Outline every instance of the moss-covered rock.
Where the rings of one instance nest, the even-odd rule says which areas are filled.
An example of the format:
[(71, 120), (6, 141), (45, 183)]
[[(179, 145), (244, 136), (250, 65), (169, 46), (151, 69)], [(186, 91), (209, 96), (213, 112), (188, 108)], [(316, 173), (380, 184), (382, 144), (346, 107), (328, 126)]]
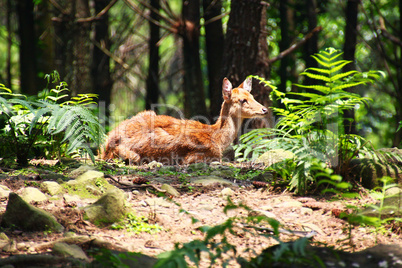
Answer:
[(113, 223), (119, 220), (124, 216), (126, 212), (125, 201), (125, 197), (124, 192), (116, 188), (109, 191), (100, 198), (94, 203), (84, 208), (85, 214), (85, 218), (91, 222), (98, 225), (109, 224)]
[(261, 155), (255, 162), (258, 163), (262, 163), (267, 167), (279, 162), (280, 162), (286, 159), (290, 159), (294, 158), (294, 154), (292, 152), (281, 149), (272, 149), (274, 150), (270, 150)]
[(53, 215), (41, 209), (35, 207), (29, 204), (25, 201), (18, 195), (14, 192), (10, 193), (6, 211), (3, 216), (1, 223), (1, 227), (10, 228), (14, 227), (24, 231), (47, 231), (62, 232), (65, 228), (57, 222)]

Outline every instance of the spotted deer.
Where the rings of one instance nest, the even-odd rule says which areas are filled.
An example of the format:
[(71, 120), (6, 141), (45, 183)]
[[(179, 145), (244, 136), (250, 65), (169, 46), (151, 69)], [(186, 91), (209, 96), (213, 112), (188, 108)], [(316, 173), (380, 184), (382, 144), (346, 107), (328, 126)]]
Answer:
[(144, 111), (131, 118), (124, 121), (108, 134), (107, 141), (101, 156), (106, 160), (114, 158), (120, 158), (131, 163), (149, 162), (153, 160), (169, 164), (187, 164), (197, 162), (208, 162), (220, 160), (224, 149), (230, 145), (236, 137), (243, 120), (247, 118), (263, 117), (268, 113), (268, 109), (256, 101), (250, 93), (253, 81), (248, 77), (238, 88), (232, 88), (232, 83), (224, 77), (222, 88), (223, 102), (219, 117), (215, 124), (209, 125), (198, 121), (179, 119), (165, 115), (156, 115), (154, 111)]

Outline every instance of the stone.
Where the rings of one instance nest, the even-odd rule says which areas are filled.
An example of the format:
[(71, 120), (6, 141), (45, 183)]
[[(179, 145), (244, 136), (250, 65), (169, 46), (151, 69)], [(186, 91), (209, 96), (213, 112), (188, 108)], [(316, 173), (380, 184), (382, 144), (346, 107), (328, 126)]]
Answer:
[(153, 207), (157, 206), (164, 207), (168, 208), (172, 206), (172, 203), (167, 201), (163, 198), (161, 197), (157, 197), (159, 198), (149, 198), (145, 199), (145, 202), (148, 206)]
[(234, 193), (234, 191), (230, 188), (224, 188), (223, 190), (222, 188), (221, 195), (224, 197), (232, 196)]
[(42, 181), (41, 187), (43, 191), (48, 193), (52, 196), (59, 194), (62, 190), (63, 189), (61, 185), (58, 183), (54, 181), (44, 181), (43, 183)]
[(205, 163), (201, 162), (197, 163), (193, 163), (191, 164), (187, 167), (188, 171), (192, 172), (201, 171), (205, 171), (209, 169), (209, 165)]
[(87, 261), (89, 261), (89, 259), (85, 253), (80, 247), (76, 245), (71, 245), (66, 243), (60, 242), (58, 242), (54, 244), (53, 248), (53, 252), (58, 255), (65, 257), (72, 257), (77, 259), (81, 259)]
[(67, 184), (84, 184), (89, 183), (99, 178), (104, 178), (104, 173), (97, 171), (93, 170), (89, 170), (79, 176), (74, 180), (67, 182)]
[(286, 159), (290, 159), (294, 158), (294, 154), (292, 152), (281, 149), (274, 149), (266, 152), (256, 159), (255, 163), (262, 163), (267, 167), (268, 167), (274, 164), (282, 161)]
[(119, 220), (124, 216), (126, 212), (125, 203), (125, 197), (124, 192), (116, 188), (108, 191), (94, 203), (84, 208), (85, 213), (84, 217), (91, 222), (98, 225), (106, 224), (110, 224), (115, 222)]
[(72, 171), (68, 174), (68, 177), (72, 178), (76, 178), (81, 175), (88, 171), (93, 170), (93, 167), (87, 165), (83, 165), (78, 168)]
[(220, 170), (215, 170), (211, 172), (212, 177), (213, 176), (216, 176), (226, 178), (233, 178), (235, 174), (233, 170), (229, 169), (218, 169)]
[(166, 166), (162, 166), (159, 168), (159, 172), (163, 173), (166, 172), (176, 172), (177, 170), (176, 166), (170, 165), (164, 165)]
[(201, 184), (202, 186), (206, 186), (214, 184), (229, 185), (237, 186), (237, 184), (219, 177), (211, 175), (212, 176), (201, 176), (190, 178), (190, 182), (193, 184)]
[(178, 197), (180, 196), (180, 193), (172, 186), (168, 184), (163, 184), (161, 187), (161, 189), (166, 191), (166, 193), (173, 196)]
[(27, 187), (23, 189), (22, 189), (20, 193), (21, 197), (28, 203), (33, 202), (43, 202), (48, 200), (47, 196), (43, 193), (37, 188), (33, 187)]
[(11, 191), (7, 186), (1, 185), (0, 186), (0, 198), (4, 198), (9, 196), (9, 194)]
[(25, 201), (18, 195), (15, 193), (10, 193), (9, 198), (7, 205), (6, 211), (4, 214), (0, 225), (5, 228), (10, 228), (12, 227), (17, 228), (23, 231), (47, 231), (62, 232), (65, 228), (57, 222), (53, 215), (41, 209), (35, 207), (29, 204)]
[[(114, 250), (110, 250), (110, 254), (113, 254), (110, 256), (119, 256), (119, 259), (120, 257), (122, 264), (118, 267), (131, 267), (146, 268), (150, 268), (154, 267), (158, 260), (158, 259), (141, 253), (133, 252), (123, 252)], [(105, 267), (105, 263), (100, 258), (98, 261), (95, 257), (95, 260), (91, 263), (90, 267)]]

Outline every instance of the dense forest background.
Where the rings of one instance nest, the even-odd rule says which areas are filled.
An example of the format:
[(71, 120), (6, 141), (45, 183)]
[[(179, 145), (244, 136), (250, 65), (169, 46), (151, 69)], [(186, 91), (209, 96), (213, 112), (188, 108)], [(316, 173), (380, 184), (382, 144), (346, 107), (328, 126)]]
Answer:
[[(157, 108), (158, 112), (178, 116), (177, 108), (184, 111), (184, 117), (213, 121), (219, 114), (221, 103), (221, 80), (227, 76), (236, 87), (249, 75), (257, 75), (269, 80), (283, 92), (295, 90), (294, 83), (308, 84), (309, 80), (302, 81), (299, 75), (303, 70), (317, 63), (310, 56), (325, 48), (332, 47), (342, 50), (344, 58), (353, 62), (349, 67), (360, 71), (381, 70), (387, 75), (375, 85), (352, 89), (357, 93), (374, 99), (367, 107), (357, 107), (355, 112), (351, 111), (346, 117), (355, 118), (358, 124), (346, 125), (345, 132), (357, 133), (367, 138), (377, 148), (401, 145), (402, 131), (396, 132), (402, 117), (402, 1), (362, 0), (274, 0), (270, 1), (250, 0), (78, 0), (0, 0), (0, 82), (14, 91), (29, 95), (37, 95), (46, 87), (45, 74), (57, 70), (73, 94), (96, 92), (99, 96), (100, 113), (106, 115), (106, 125), (111, 126), (144, 109)], [(267, 106), (282, 105), (269, 98), (270, 90), (254, 80), (253, 93), (257, 100)], [(253, 122), (253, 127), (273, 127), (275, 118), (271, 115), (265, 121)]]

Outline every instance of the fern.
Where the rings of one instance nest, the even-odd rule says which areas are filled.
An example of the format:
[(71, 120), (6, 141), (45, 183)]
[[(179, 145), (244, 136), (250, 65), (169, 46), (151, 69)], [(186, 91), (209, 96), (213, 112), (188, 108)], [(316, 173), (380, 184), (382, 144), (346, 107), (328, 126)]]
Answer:
[(295, 84), (304, 91), (284, 93), (272, 88), (272, 95), (284, 104), (285, 108), (273, 108), (274, 112), (279, 118), (274, 129), (257, 129), (243, 135), (240, 139), (240, 143), (235, 149), (236, 156), (241, 160), (249, 157), (248, 152), (253, 152), (252, 159), (254, 159), (267, 150), (280, 148), (293, 152), (296, 157), (292, 170), (289, 183), (291, 189), (295, 189), (299, 192), (304, 192), (308, 187), (309, 183), (314, 183), (316, 175), (320, 173), (316, 169), (323, 163), (328, 167), (334, 169), (337, 174), (345, 175), (347, 166), (345, 163), (358, 156), (360, 152), (370, 150), (365, 147), (366, 142), (362, 137), (343, 134), (344, 126), (343, 114), (347, 110), (354, 109), (358, 105), (367, 105), (372, 100), (344, 90), (354, 87), (371, 83), (380, 78), (382, 73), (378, 71), (371, 71), (363, 73), (356, 71), (341, 72), (342, 68), (351, 62), (339, 59), (342, 54), (337, 50), (330, 48), (312, 56), (319, 64), (319, 68), (309, 68), (300, 74), (317, 82), (311, 85)]
[[(50, 146), (57, 149), (57, 153), (60, 158), (62, 152), (62, 148), (66, 148), (65, 154), (87, 153), (94, 163), (95, 158), (91, 148), (98, 147), (103, 141), (105, 135), (103, 126), (100, 124), (95, 112), (95, 105), (96, 94), (80, 94), (75, 97), (69, 97), (67, 83), (61, 81), (58, 73), (54, 72), (45, 76), (49, 84), (56, 84), (55, 88), (45, 90), (39, 94), (37, 99), (28, 99), (23, 95), (14, 93), (0, 83), (0, 117), (5, 118), (6, 124), (4, 129), (3, 138), (12, 143), (17, 161), (21, 165), (26, 165), (29, 156), (33, 147), (43, 141), (47, 141)], [(10, 151), (6, 147), (4, 151)]]

